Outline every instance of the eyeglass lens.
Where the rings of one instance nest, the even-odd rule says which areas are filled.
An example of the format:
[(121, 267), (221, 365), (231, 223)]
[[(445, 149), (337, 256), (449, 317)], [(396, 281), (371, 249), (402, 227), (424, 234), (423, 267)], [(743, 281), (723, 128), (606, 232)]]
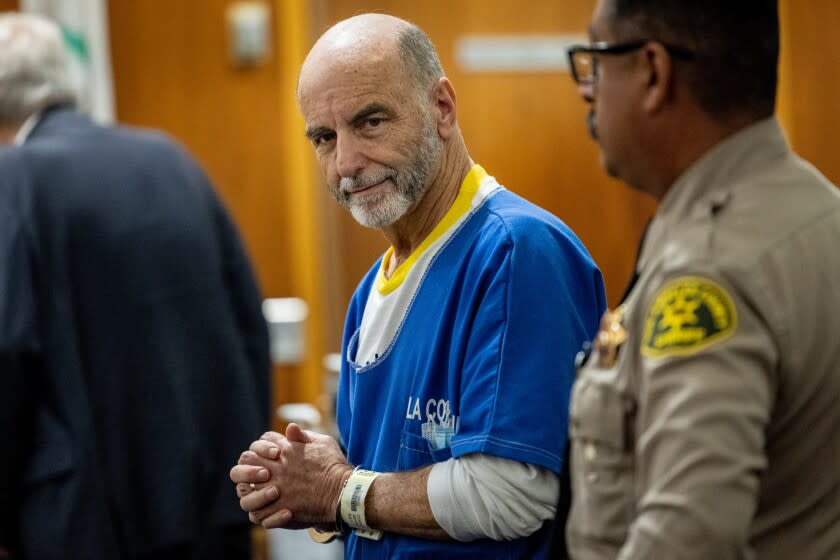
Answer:
[(593, 81), (596, 71), (596, 62), (594, 57), (591, 53), (585, 52), (576, 52), (573, 60), (575, 76), (580, 83), (589, 83)]

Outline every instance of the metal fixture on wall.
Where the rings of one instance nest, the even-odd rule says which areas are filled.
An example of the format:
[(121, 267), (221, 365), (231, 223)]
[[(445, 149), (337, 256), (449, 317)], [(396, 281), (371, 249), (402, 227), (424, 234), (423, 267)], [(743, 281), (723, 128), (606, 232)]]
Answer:
[(299, 298), (291, 297), (287, 298), (271, 298), (263, 300), (262, 311), (268, 325), (270, 348), (272, 362), (276, 365), (292, 365), (299, 364), (303, 361), (305, 354), (305, 322), (309, 312), (307, 303)]
[(271, 13), (269, 5), (265, 2), (257, 1), (241, 1), (230, 4), (226, 11), (226, 19), (228, 34), (228, 50), (231, 61), (238, 67), (250, 67), (264, 64), (271, 56), (271, 34), (270, 29)]

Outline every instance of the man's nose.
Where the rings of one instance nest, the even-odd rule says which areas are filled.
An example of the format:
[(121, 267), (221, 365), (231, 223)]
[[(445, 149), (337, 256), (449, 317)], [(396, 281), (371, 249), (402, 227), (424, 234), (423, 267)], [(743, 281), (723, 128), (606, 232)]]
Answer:
[(351, 137), (339, 135), (336, 139), (336, 171), (342, 177), (356, 177), (364, 168), (367, 160), (359, 146), (357, 141)]
[(578, 89), (579, 93), (586, 102), (591, 103), (594, 101), (594, 84), (590, 82), (588, 83), (578, 83)]

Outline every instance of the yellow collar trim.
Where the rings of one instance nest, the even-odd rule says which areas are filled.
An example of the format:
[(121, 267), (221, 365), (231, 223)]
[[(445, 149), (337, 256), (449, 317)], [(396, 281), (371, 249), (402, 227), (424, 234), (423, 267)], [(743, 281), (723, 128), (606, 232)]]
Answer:
[(482, 167), (476, 164), (470, 170), (463, 180), (458, 194), (452, 205), (443, 218), (415, 251), (404, 262), (399, 265), (390, 278), (386, 278), (385, 269), (393, 255), (393, 247), (389, 247), (382, 260), (376, 282), (376, 289), (383, 295), (387, 295), (394, 291), (402, 284), (411, 268), (428, 248), (447, 231), (464, 215), (470, 210), (472, 201), (482, 182), (488, 175)]

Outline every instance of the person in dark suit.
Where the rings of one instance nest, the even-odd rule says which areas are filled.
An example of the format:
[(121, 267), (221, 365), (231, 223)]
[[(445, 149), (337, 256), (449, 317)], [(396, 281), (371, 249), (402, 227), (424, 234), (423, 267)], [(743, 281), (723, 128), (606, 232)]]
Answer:
[(0, 528), (0, 555), (17, 559), (250, 559), (249, 525), (228, 485), (228, 469), (243, 447), (268, 428), (270, 367), (267, 332), (254, 275), (233, 223), (200, 167), (176, 144), (156, 132), (98, 126), (75, 109), (60, 32), (52, 22), (32, 15), (0, 14), (0, 140), (13, 144), (0, 149)]

